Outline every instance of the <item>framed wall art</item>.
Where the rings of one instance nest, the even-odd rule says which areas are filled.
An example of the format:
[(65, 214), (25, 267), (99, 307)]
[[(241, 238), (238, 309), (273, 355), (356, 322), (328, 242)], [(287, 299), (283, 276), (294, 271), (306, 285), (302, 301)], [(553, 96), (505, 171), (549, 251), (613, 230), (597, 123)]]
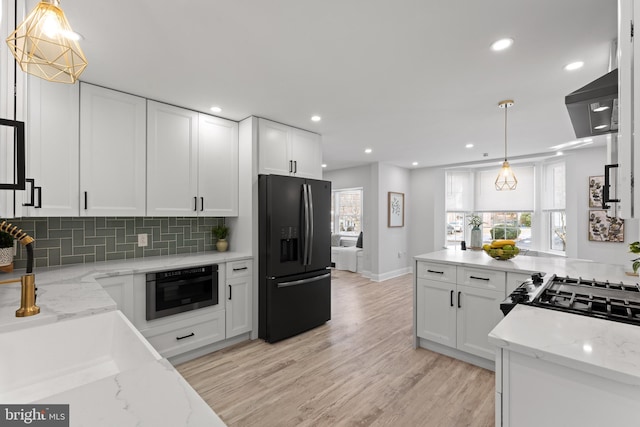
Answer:
[(611, 217), (607, 216), (607, 211), (603, 210), (591, 210), (589, 213), (589, 227), (588, 238), (590, 241), (613, 242), (624, 242), (624, 220), (616, 217)]
[(404, 193), (392, 192), (388, 192), (388, 227), (404, 227)]
[(589, 176), (589, 208), (597, 208), (602, 209), (604, 177), (603, 175), (599, 176)]

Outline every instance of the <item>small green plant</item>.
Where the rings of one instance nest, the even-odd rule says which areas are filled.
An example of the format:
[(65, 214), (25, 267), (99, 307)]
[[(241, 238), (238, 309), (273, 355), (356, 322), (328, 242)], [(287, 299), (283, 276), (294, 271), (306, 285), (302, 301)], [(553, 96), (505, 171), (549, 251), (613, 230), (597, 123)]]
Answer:
[(223, 224), (224, 225), (216, 225), (216, 226), (212, 228), (212, 233), (216, 239), (220, 240), (221, 239), (226, 239), (230, 232), (230, 231), (229, 227), (228, 227)]
[(518, 226), (503, 224), (497, 224), (492, 228), (490, 230), (490, 234), (492, 239), (508, 239), (515, 240), (521, 234), (521, 230)]
[(8, 233), (4, 232), (0, 232), (0, 248), (12, 248), (14, 244), (14, 238)]
[[(640, 253), (640, 242), (636, 241), (637, 242), (630, 243), (629, 246), (629, 252), (632, 253), (636, 254)], [(634, 274), (637, 274), (637, 272), (640, 267), (640, 257), (639, 257), (632, 260), (632, 266)]]
[(469, 217), (468, 224), (468, 225), (473, 227), (474, 228), (478, 227), (483, 224), (482, 218), (480, 216), (476, 215), (472, 215)]

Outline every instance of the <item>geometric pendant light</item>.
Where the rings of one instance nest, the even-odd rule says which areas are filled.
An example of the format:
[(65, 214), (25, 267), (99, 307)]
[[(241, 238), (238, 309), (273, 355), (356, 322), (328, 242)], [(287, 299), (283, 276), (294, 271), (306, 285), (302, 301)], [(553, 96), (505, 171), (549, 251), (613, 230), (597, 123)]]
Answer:
[(505, 152), (504, 161), (501, 169), (496, 179), (495, 184), (496, 190), (503, 191), (515, 190), (517, 186), (517, 180), (511, 168), (507, 159), (507, 110), (514, 105), (514, 100), (506, 100), (499, 102), (498, 107), (505, 110)]
[(87, 61), (77, 41), (79, 37), (71, 28), (63, 12), (59, 7), (59, 0), (42, 0), (36, 7), (6, 40), (10, 50), (23, 71), (49, 81), (68, 83), (74, 83), (87, 66)]

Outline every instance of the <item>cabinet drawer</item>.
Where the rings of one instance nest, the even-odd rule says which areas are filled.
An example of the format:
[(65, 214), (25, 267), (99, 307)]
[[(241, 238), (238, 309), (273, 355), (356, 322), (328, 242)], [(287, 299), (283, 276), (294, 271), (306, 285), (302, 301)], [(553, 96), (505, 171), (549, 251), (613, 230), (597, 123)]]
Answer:
[(244, 277), (251, 276), (252, 268), (252, 259), (230, 262), (226, 263), (226, 278), (229, 279), (240, 277)]
[(456, 266), (452, 265), (433, 263), (419, 261), (417, 264), (417, 277), (420, 278), (429, 279), (443, 282), (456, 283)]
[(482, 269), (463, 267), (458, 267), (458, 284), (474, 287), (499, 291), (504, 293), (506, 282), (506, 273), (502, 271)]
[(201, 322), (191, 325), (179, 327), (160, 333), (155, 334), (157, 331), (144, 331), (142, 332), (152, 346), (164, 357), (170, 357), (207, 345), (225, 339), (225, 311), (217, 311), (206, 316), (206, 318), (198, 319)]

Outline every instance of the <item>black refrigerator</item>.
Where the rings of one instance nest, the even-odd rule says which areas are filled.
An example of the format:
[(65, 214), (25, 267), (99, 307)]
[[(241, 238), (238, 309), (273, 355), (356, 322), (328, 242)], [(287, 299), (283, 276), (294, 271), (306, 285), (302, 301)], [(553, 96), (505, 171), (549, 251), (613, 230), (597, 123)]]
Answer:
[(330, 220), (331, 216), (331, 182), (276, 175), (259, 175), (259, 337), (269, 342), (275, 342), (298, 334), (323, 324), (331, 318)]

